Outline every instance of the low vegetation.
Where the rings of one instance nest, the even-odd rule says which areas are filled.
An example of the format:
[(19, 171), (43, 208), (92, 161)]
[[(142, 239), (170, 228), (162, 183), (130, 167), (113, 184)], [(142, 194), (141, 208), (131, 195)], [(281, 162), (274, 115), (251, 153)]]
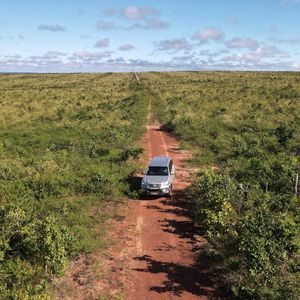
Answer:
[(106, 246), (105, 232), (107, 220), (114, 216), (123, 196), (134, 196), (128, 180), (138, 167), (135, 160), (143, 150), (137, 144), (143, 132), (150, 98), (152, 109), (166, 129), (180, 137), (182, 147), (192, 150), (193, 157), (190, 161), (199, 171), (189, 192), (195, 202), (193, 216), (222, 262), (225, 280), (233, 295), (241, 299), (300, 299), (299, 254), (300, 241), (299, 232), (300, 216), (299, 190), (296, 186), (296, 177), (300, 172), (300, 81), (298, 73), (220, 72), (191, 72), (157, 73), (141, 73), (141, 85), (137, 84), (131, 74), (1, 75), (0, 92), (0, 292), (3, 299), (29, 299), (42, 297), (52, 276), (62, 275), (71, 258), (81, 253), (88, 253)]
[(240, 299), (300, 299), (299, 272), (300, 239), (299, 235), (300, 215), (300, 201), (296, 186), (296, 177), (300, 172), (300, 81), (298, 73), (220, 72), (178, 72), (176, 73), (151, 73), (143, 75), (143, 81), (157, 96), (153, 106), (160, 120), (167, 130), (174, 132), (182, 140), (182, 147), (187, 147), (195, 154), (190, 162), (200, 170), (195, 180), (191, 192), (195, 201), (194, 218), (217, 253), (221, 256), (226, 273), (224, 277), (233, 294)]
[(80, 253), (87, 253), (103, 247), (108, 243), (105, 238), (106, 220), (115, 215), (120, 199), (131, 193), (127, 178), (138, 168), (134, 160), (142, 152), (137, 143), (141, 136), (148, 108), (148, 95), (136, 85), (132, 75), (128, 74), (88, 74), (42, 75), (1, 75), (0, 88), (0, 105), (1, 109), (0, 122), (0, 299), (29, 299), (41, 297), (45, 292), (51, 277), (62, 274), (68, 264), (69, 259)]

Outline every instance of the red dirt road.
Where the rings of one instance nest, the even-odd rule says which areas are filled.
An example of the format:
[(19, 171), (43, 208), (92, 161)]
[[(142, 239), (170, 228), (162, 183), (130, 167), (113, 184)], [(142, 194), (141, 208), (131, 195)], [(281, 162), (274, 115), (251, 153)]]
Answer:
[[(178, 149), (178, 141), (171, 135), (163, 131), (157, 126), (148, 126), (148, 130), (144, 136), (143, 143), (146, 151), (145, 166), (153, 156), (168, 155), (173, 159), (176, 167), (176, 173), (173, 194), (171, 198), (160, 197), (135, 200), (129, 200), (123, 213), (112, 221), (111, 238), (115, 241), (109, 249), (103, 253), (101, 251), (88, 255), (82, 255), (72, 262), (64, 277), (52, 280), (56, 299), (88, 300), (97, 299), (102, 295), (106, 299), (150, 300), (171, 299), (226, 299), (219, 290), (219, 281), (220, 275), (209, 267), (209, 261), (205, 257), (200, 258), (201, 250), (207, 242), (197, 234), (189, 215), (188, 207), (190, 203), (183, 191), (190, 185), (190, 173), (185, 163), (188, 153)], [(135, 183), (140, 183), (141, 178), (135, 178)]]
[(189, 204), (184, 195), (184, 189), (189, 186), (190, 177), (185, 165), (185, 161), (189, 154), (179, 150), (177, 140), (169, 134), (163, 131), (157, 126), (148, 126), (148, 130), (143, 139), (147, 157), (147, 163), (152, 157), (168, 155), (173, 159), (176, 167), (176, 176), (172, 198), (162, 197), (129, 201), (129, 213), (125, 220), (125, 226), (129, 232), (131, 242), (127, 244), (123, 252), (128, 270), (127, 279), (125, 283), (125, 299), (133, 300), (168, 299), (221, 299), (216, 292), (216, 275), (212, 275), (198, 258), (196, 251), (206, 243), (204, 239), (195, 236), (193, 224), (189, 217), (187, 208)]

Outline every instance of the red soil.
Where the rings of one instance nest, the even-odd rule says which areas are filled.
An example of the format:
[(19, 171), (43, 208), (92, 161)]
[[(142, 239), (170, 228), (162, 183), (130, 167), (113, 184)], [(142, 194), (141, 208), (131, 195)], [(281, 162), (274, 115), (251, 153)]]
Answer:
[[(113, 220), (110, 237), (116, 241), (108, 251), (80, 257), (73, 261), (65, 276), (61, 279), (53, 282), (56, 292), (56, 299), (99, 299), (99, 295), (106, 295), (105, 299), (117, 299), (122, 298), (130, 300), (188, 299), (226, 299), (218, 291), (220, 275), (210, 270), (207, 259), (198, 258), (202, 248), (207, 244), (205, 240), (196, 234), (196, 229), (189, 215), (189, 208), (190, 202), (184, 192), (191, 182), (191, 173), (186, 164), (186, 160), (189, 156), (188, 152), (179, 149), (178, 142), (171, 134), (161, 130), (159, 126), (149, 126), (142, 142), (145, 148), (146, 154), (144, 160), (145, 166), (153, 156), (169, 155), (173, 160), (176, 167), (176, 173), (173, 193), (171, 198), (162, 197), (156, 198), (145, 198), (138, 200), (129, 200), (125, 215)], [(141, 176), (132, 179), (136, 184), (140, 184)]]
[(188, 153), (179, 149), (178, 142), (173, 136), (162, 130), (157, 126), (148, 126), (148, 130), (143, 139), (147, 157), (145, 164), (154, 156), (170, 156), (174, 161), (176, 168), (176, 176), (172, 198), (147, 198), (139, 200), (133, 200), (129, 202), (129, 213), (125, 220), (125, 226), (129, 229), (130, 243), (125, 244), (123, 252), (126, 257), (128, 272), (128, 278), (125, 283), (125, 299), (139, 300), (146, 299), (204, 299), (217, 298), (221, 299), (216, 292), (218, 275), (209, 273), (203, 263), (199, 261), (197, 251), (207, 242), (195, 234), (195, 228), (189, 216), (188, 207), (190, 203), (184, 195), (184, 190), (190, 185), (191, 177), (185, 163)]

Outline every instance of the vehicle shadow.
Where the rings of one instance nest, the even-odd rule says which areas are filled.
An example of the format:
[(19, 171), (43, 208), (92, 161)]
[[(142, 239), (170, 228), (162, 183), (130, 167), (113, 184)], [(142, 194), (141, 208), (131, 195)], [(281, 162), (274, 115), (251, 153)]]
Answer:
[[(230, 294), (225, 288), (223, 282), (223, 277), (219, 274), (224, 274), (222, 267), (222, 261), (218, 255), (211, 251), (208, 244), (204, 240), (199, 244), (199, 235), (201, 232), (201, 226), (195, 224), (191, 218), (193, 207), (193, 200), (189, 195), (189, 188), (182, 190), (174, 191), (171, 198), (158, 198), (159, 202), (151, 203), (144, 205), (148, 209), (163, 213), (164, 217), (159, 222), (162, 231), (176, 235), (183, 243), (192, 245), (192, 254), (195, 259), (193, 265), (186, 265), (169, 261), (163, 261), (150, 255), (145, 254), (134, 258), (134, 260), (146, 263), (145, 267), (133, 269), (136, 271), (157, 274), (163, 274), (165, 278), (160, 284), (148, 286), (149, 291), (154, 291), (160, 294), (170, 293), (178, 297), (187, 292), (200, 297), (204, 296), (210, 299), (230, 299)], [(153, 251), (158, 251), (169, 252), (174, 251), (176, 247), (164, 242)]]
[[(173, 190), (171, 197), (151, 196), (139, 194), (138, 200), (149, 201), (142, 205), (151, 212), (148, 216), (155, 215), (161, 231), (175, 236), (179, 239), (174, 243), (169, 243), (167, 240), (157, 244), (152, 250), (156, 252), (145, 252), (141, 255), (133, 258), (137, 262), (132, 271), (163, 275), (161, 282), (153, 284), (149, 283), (148, 290), (169, 297), (167, 294), (171, 294), (175, 297), (184, 297), (184, 293), (189, 293), (199, 297), (203, 296), (212, 299), (230, 299), (230, 293), (226, 291), (223, 284), (225, 275), (222, 266), (222, 260), (214, 253), (209, 249), (209, 245), (201, 235), (201, 226), (196, 225), (193, 220), (193, 213), (195, 209), (194, 202), (189, 187)], [(188, 244), (187, 252), (180, 254), (177, 261), (172, 260), (172, 251), (180, 252), (180, 246)], [(168, 136), (174, 138), (174, 134), (162, 127), (154, 130), (161, 131)], [(140, 189), (141, 177), (138, 177), (133, 180), (136, 183), (131, 186)], [(180, 148), (173, 147), (167, 151), (175, 154), (179, 154)], [(180, 255), (183, 257), (186, 255), (191, 256), (191, 262), (187, 264), (185, 259), (181, 259)], [(181, 156), (180, 162), (184, 162), (185, 157)], [(177, 240), (172, 237), (170, 240)], [(169, 255), (170, 259), (166, 259)]]
[(186, 189), (178, 191), (173, 191), (172, 193), (172, 197), (167, 198), (165, 197), (161, 197), (160, 204), (163, 204), (160, 206), (153, 207), (150, 205), (145, 206), (149, 209), (155, 209), (160, 212), (163, 213), (168, 213), (173, 214), (179, 216), (190, 218), (194, 207), (193, 200), (189, 195), (189, 188), (186, 188)]
[(129, 185), (129, 188), (130, 192), (139, 192), (141, 185), (142, 177), (137, 175), (132, 175), (128, 177), (126, 181)]
[[(211, 299), (229, 299), (229, 293), (217, 283), (220, 277), (219, 271), (221, 270), (213, 269), (210, 262), (212, 260), (205, 254), (199, 254), (195, 264), (189, 266), (181, 265), (177, 263), (159, 261), (148, 255), (139, 256), (134, 258), (137, 261), (145, 262), (148, 265), (144, 268), (136, 268), (133, 270), (140, 272), (145, 272), (155, 274), (165, 274), (165, 280), (158, 285), (149, 287), (149, 291), (154, 291), (160, 294), (167, 293), (171, 293), (175, 296), (180, 296), (184, 293), (187, 292), (197, 296), (207, 296)], [(218, 289), (214, 287), (219, 286)]]

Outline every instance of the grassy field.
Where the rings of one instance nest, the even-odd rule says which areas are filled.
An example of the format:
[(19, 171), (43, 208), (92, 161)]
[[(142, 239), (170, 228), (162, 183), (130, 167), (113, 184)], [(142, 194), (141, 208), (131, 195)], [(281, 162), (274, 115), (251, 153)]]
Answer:
[(149, 73), (142, 76), (143, 83), (157, 96), (153, 106), (165, 129), (171, 131), (180, 138), (182, 147), (192, 150), (193, 156), (190, 162), (200, 171), (189, 193), (195, 201), (195, 208), (192, 213), (227, 271), (224, 277), (234, 296), (244, 299), (299, 299), (300, 291), (299, 281), (300, 207), (299, 195), (295, 195), (296, 175), (300, 173), (300, 73), (234, 72), (178, 72), (176, 73)]
[(138, 167), (134, 160), (141, 152), (138, 143), (144, 128), (148, 106), (148, 96), (136, 86), (132, 74), (62, 75), (27, 75), (1, 75), (0, 80), (0, 218), (0, 298), (17, 299), (31, 298), (43, 294), (51, 276), (62, 274), (67, 265), (69, 258), (81, 253), (88, 253), (106, 246), (105, 221), (116, 214), (120, 200), (131, 193), (127, 179)]
[(299, 215), (299, 196), (295, 195), (295, 180), (300, 171), (299, 163), (300, 145), (300, 77), (298, 73), (232, 72), (190, 72), (156, 73), (140, 73), (141, 85), (137, 85), (132, 74), (96, 74), (0, 75), (0, 294), (3, 299), (30, 299), (44, 294), (50, 278), (63, 273), (70, 259), (80, 253), (88, 253), (106, 246), (106, 221), (116, 214), (121, 199), (127, 196), (134, 197), (136, 192), (130, 190), (128, 179), (138, 167), (135, 160), (143, 150), (138, 147), (150, 102), (153, 111), (164, 127), (180, 138), (182, 148), (188, 148), (193, 154), (190, 164), (199, 170), (188, 195), (196, 202), (192, 214), (212, 247), (211, 260), (223, 265), (225, 279), (233, 295), (241, 299), (297, 299), (299, 295)]

